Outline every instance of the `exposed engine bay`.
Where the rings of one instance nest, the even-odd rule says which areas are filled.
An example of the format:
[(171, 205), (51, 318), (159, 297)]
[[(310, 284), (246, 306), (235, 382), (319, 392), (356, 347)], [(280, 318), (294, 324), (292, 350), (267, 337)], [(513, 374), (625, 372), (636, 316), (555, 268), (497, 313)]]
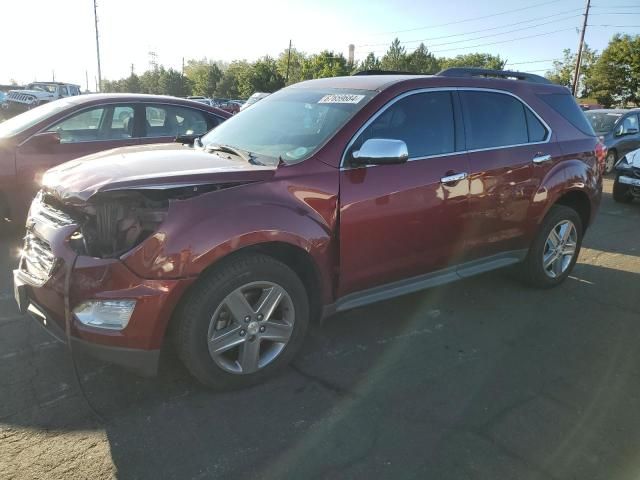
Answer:
[(94, 195), (85, 205), (72, 205), (61, 202), (53, 195), (43, 192), (40, 197), (44, 213), (48, 209), (67, 215), (81, 227), (70, 237), (71, 246), (78, 254), (101, 258), (115, 258), (127, 252), (156, 232), (165, 219), (169, 208), (170, 201), (184, 200), (195, 196), (233, 186), (228, 184), (220, 185), (203, 185), (164, 189), (145, 189), (104, 192)]

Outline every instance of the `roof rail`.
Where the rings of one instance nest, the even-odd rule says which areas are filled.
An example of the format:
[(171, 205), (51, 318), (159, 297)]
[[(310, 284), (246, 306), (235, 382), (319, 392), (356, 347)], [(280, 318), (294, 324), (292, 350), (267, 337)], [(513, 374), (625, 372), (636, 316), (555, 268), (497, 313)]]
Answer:
[(366, 70), (353, 73), (352, 76), (358, 76), (379, 75), (427, 75), (425, 74), (402, 71), (380, 70)]
[(487, 69), (475, 68), (448, 68), (437, 73), (438, 76), (453, 77), (494, 77), (506, 79), (513, 79), (535, 83), (548, 84), (553, 84), (550, 80), (538, 75), (528, 73), (511, 71)]

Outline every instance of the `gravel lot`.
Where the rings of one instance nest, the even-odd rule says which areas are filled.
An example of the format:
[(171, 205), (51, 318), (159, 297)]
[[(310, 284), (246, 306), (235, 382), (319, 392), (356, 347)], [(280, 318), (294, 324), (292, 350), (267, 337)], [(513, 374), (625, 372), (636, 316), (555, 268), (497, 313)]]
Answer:
[(335, 316), (314, 332), (296, 363), (275, 380), (249, 390), (221, 394), (208, 392), (191, 380), (175, 358), (166, 356), (159, 378), (146, 380), (92, 359), (79, 358), (80, 376), (90, 402), (104, 419), (95, 418), (78, 388), (68, 353), (34, 322), (16, 314), (9, 275), (20, 242), (0, 239), (0, 478), (94, 479), (317, 478), (550, 479), (638, 479), (640, 475), (640, 350), (640, 203), (624, 206), (613, 203), (609, 179), (600, 215), (588, 235), (574, 275), (561, 287), (551, 291), (528, 290), (501, 271)]

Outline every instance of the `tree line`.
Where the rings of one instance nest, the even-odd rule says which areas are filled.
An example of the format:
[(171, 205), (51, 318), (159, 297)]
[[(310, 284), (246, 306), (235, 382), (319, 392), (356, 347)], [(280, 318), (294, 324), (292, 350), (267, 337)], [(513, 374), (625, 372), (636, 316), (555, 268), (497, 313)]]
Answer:
[[(579, 98), (592, 99), (605, 106), (640, 106), (640, 35), (635, 36), (616, 34), (600, 53), (585, 46), (583, 51), (577, 95)], [(547, 78), (556, 83), (569, 87), (573, 84), (575, 72), (576, 54), (569, 49), (565, 49), (561, 60), (555, 61), (553, 69), (547, 73)]]
[[(449, 67), (472, 67), (502, 70), (508, 62), (498, 55), (483, 53), (473, 53), (449, 57), (437, 57), (422, 43), (410, 53), (397, 38), (391, 44), (385, 54), (379, 57), (372, 52), (362, 61), (351, 65), (342, 53), (326, 50), (316, 54), (310, 54), (294, 49), (282, 51), (276, 58), (266, 56), (254, 62), (244, 60), (229, 62), (217, 61), (205, 58), (188, 60), (184, 68), (184, 72), (158, 65), (137, 76), (133, 71), (129, 77), (113, 81), (103, 80), (102, 92), (115, 92), (163, 94), (178, 96), (199, 95), (209, 97), (246, 98), (255, 92), (273, 92), (287, 85), (310, 79), (347, 75), (366, 70), (389, 70), (415, 73), (432, 74)], [(585, 48), (583, 55), (580, 83), (579, 96), (592, 98), (607, 106), (617, 104), (624, 105), (637, 104), (640, 100), (640, 37), (616, 34), (601, 53)], [(570, 87), (572, 83), (576, 55), (567, 49), (546, 76), (556, 83)]]

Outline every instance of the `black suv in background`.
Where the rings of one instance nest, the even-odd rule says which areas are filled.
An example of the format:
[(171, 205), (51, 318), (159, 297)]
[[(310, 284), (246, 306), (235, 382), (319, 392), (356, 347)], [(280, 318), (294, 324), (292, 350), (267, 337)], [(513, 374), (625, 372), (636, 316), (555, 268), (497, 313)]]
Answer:
[(640, 148), (640, 141), (639, 118), (640, 109), (627, 110), (623, 109), (597, 109), (585, 112), (585, 115), (590, 122), (597, 135), (601, 136), (603, 142), (607, 148), (607, 155), (605, 163), (605, 173), (611, 173), (617, 161), (631, 151)]

